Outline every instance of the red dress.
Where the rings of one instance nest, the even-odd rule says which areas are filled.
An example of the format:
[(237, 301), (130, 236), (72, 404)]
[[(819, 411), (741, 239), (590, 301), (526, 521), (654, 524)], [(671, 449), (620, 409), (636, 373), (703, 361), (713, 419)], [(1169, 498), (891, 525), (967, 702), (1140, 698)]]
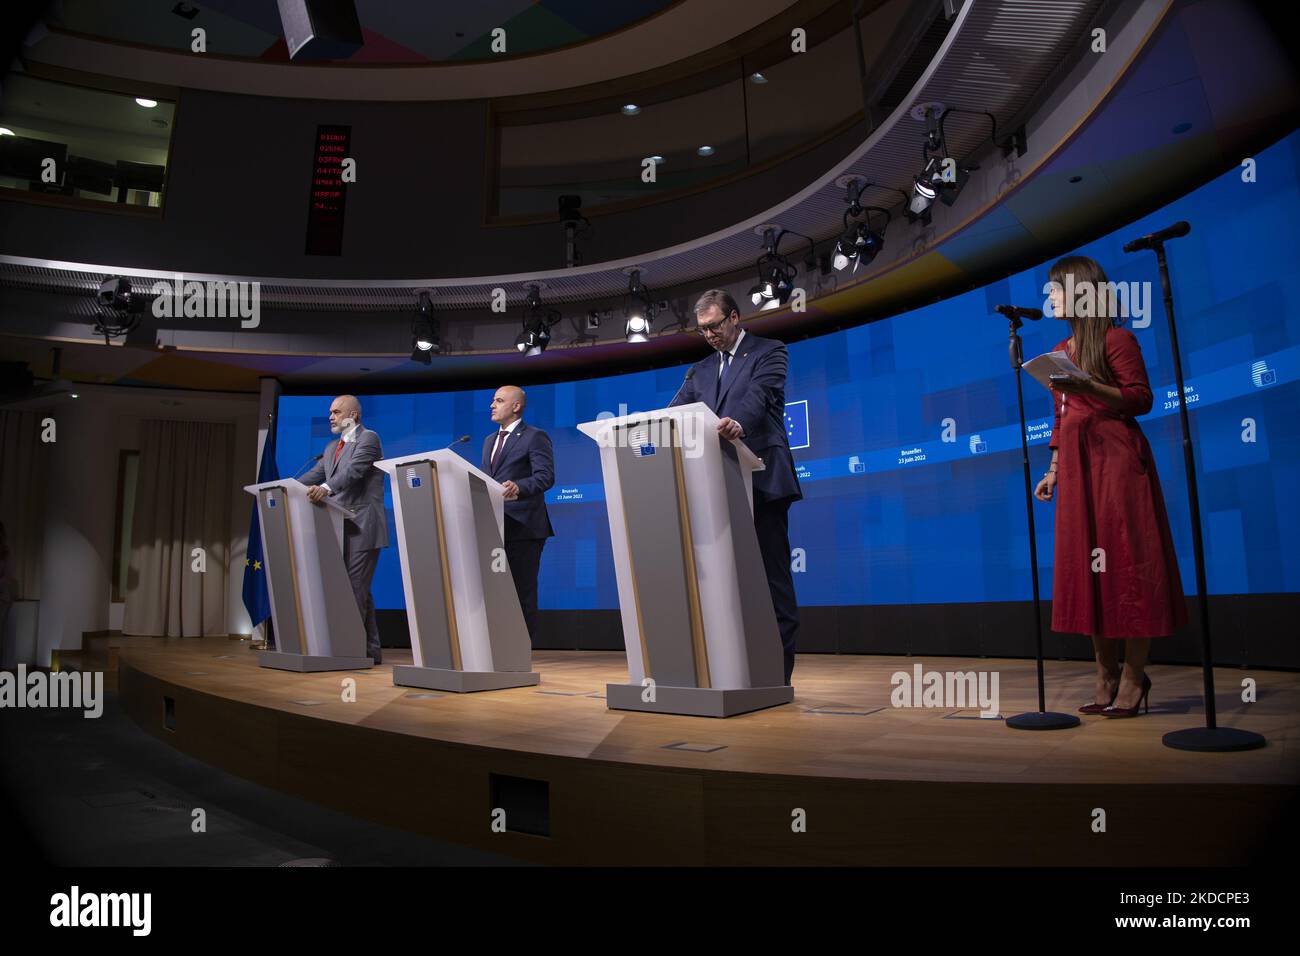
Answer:
[[(1112, 327), (1107, 331), (1106, 354), (1114, 381), (1125, 399), (1122, 408), (1112, 408), (1097, 397), (1052, 391), (1056, 413), (1050, 445), (1058, 450), (1052, 627), (1053, 631), (1116, 638), (1144, 638), (1171, 635), (1187, 622), (1187, 609), (1161, 489), (1150, 447), (1133, 417), (1151, 411), (1152, 395), (1139, 345), (1131, 330)], [(1070, 352), (1068, 339), (1055, 347)]]

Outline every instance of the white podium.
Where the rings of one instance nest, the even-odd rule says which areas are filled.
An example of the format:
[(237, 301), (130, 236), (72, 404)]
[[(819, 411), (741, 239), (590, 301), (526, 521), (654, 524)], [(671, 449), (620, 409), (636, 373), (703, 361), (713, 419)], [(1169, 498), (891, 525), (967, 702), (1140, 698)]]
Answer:
[(791, 702), (794, 691), (784, 683), (782, 647), (753, 521), (751, 475), (765, 466), (741, 441), (722, 440), (717, 434), (718, 418), (704, 403), (693, 404), (579, 424), (579, 429), (599, 444), (630, 682), (607, 685), (607, 706), (612, 709), (724, 717)]
[(259, 652), (259, 666), (296, 671), (358, 670), (374, 666), (366, 652), (364, 628), (343, 560), (343, 519), (353, 513), (326, 498), (320, 505), (309, 501), (307, 487), (294, 478), (245, 486), (245, 490), (256, 497), (262, 537), (265, 567), (272, 608), (277, 650)]
[(439, 450), (377, 461), (374, 465), (389, 475), (414, 664), (394, 666), (393, 684), (457, 692), (471, 692), (539, 684), (540, 676), (531, 670), (531, 643), (504, 549), (504, 502), (501, 484), (451, 450)]

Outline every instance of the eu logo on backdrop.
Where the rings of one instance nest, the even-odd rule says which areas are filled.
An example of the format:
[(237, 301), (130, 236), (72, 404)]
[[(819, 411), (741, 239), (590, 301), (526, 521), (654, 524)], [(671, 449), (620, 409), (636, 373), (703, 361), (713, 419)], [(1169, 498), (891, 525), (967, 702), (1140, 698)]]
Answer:
[(792, 450), (810, 447), (810, 438), (808, 414), (808, 400), (786, 402), (784, 415), (789, 446)]

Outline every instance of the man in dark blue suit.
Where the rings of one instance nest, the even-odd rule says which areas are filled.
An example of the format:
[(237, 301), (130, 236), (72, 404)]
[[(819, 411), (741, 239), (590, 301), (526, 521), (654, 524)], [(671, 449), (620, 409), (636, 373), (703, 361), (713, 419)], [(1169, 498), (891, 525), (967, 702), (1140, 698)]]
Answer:
[(788, 535), (788, 511), (791, 504), (802, 497), (788, 443), (784, 414), (788, 359), (786, 347), (779, 341), (757, 337), (740, 328), (738, 305), (728, 292), (714, 289), (702, 294), (695, 307), (698, 331), (715, 352), (692, 367), (671, 406), (703, 401), (720, 419), (718, 434), (727, 439), (739, 438), (767, 467), (752, 474), (755, 527), (783, 646), (785, 682), (790, 684), (799, 622)]
[(554, 534), (542, 495), (555, 483), (552, 444), (546, 431), (530, 426), (521, 419), (527, 401), (524, 391), (516, 386), (503, 386), (495, 392), (491, 405), (491, 417), (499, 429), (485, 439), (482, 456), (482, 469), (503, 485), (505, 493), (504, 547), (531, 640), (536, 644), (538, 611), (538, 574), (542, 551), (547, 538)]

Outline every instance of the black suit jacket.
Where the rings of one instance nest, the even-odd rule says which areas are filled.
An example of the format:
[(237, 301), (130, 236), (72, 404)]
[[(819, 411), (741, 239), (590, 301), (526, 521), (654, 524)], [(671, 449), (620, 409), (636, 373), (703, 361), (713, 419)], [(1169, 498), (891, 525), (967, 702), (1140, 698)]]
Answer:
[(802, 496), (788, 442), (784, 414), (788, 355), (784, 343), (746, 333), (741, 340), (720, 395), (718, 390), (719, 352), (714, 351), (693, 366), (688, 378), (672, 401), (671, 406), (703, 402), (721, 418), (732, 418), (744, 429), (743, 443), (765, 463), (765, 471), (752, 473), (756, 503), (790, 498), (798, 501)]
[(506, 440), (493, 468), (490, 459), (498, 433), (494, 432), (484, 439), (481, 468), (499, 482), (514, 481), (519, 489), (519, 498), (504, 502), (506, 541), (548, 538), (554, 534), (545, 504), (543, 494), (554, 485), (553, 445), (546, 432), (521, 420)]

